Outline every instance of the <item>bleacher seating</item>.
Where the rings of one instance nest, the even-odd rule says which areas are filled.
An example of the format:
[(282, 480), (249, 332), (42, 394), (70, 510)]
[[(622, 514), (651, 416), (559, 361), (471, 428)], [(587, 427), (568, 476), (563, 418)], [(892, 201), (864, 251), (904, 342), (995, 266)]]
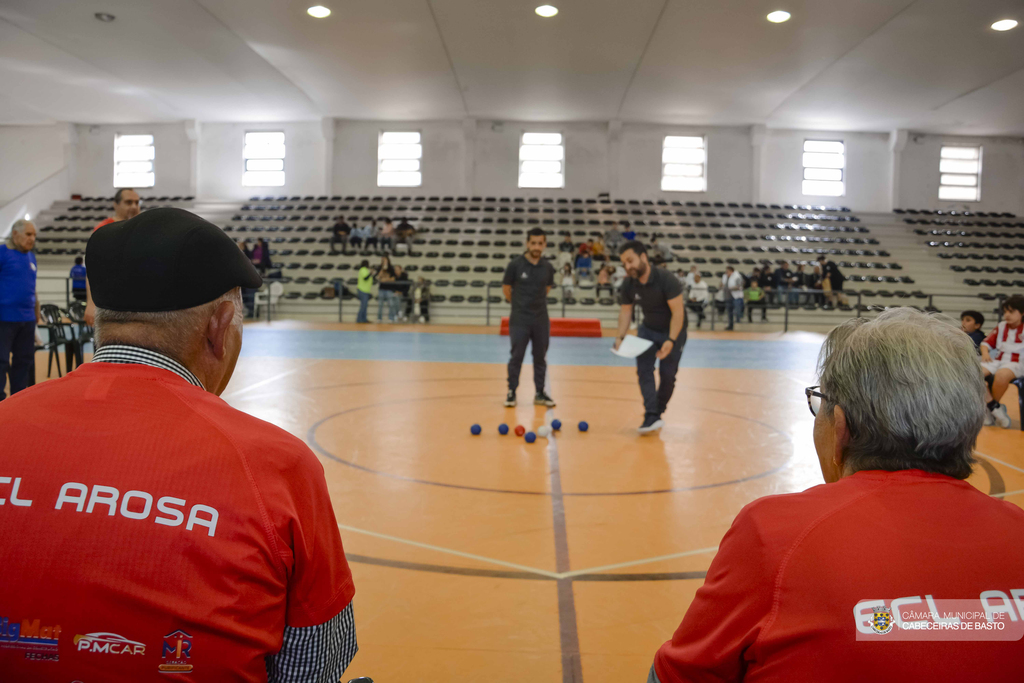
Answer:
[[(794, 266), (827, 255), (847, 276), (852, 306), (859, 291), (862, 305), (880, 306), (919, 303), (927, 297), (917, 281), (918, 270), (905, 267), (904, 257), (887, 246), (911, 231), (899, 214), (860, 216), (846, 208), (748, 203), (593, 198), (349, 195), (255, 197), (244, 203), (203, 209), (203, 215), (219, 225), (234, 239), (266, 239), (285, 286), (279, 313), (336, 315), (337, 302), (320, 300), (325, 284), (338, 280), (352, 289), (356, 282), (355, 271), (365, 254), (330, 255), (331, 225), (341, 216), (354, 228), (374, 219), (408, 220), (418, 231), (409, 245), (399, 245), (395, 258), (415, 280), (419, 275), (431, 280), (433, 319), (481, 317), (490, 297), (495, 322), (505, 306), (497, 290), (507, 261), (523, 250), (526, 231), (539, 225), (551, 234), (547, 257), (554, 260), (562, 234), (570, 234), (575, 242), (602, 235), (615, 221), (628, 221), (642, 241), (655, 236), (669, 244), (676, 258), (672, 269), (697, 265), (714, 288), (727, 264), (746, 272), (763, 262), (789, 260)], [(39, 217), (38, 253), (42, 263), (65, 263), (82, 252), (94, 225), (109, 214), (111, 198), (84, 198), (78, 201), (60, 202)], [(1018, 225), (1000, 221), (1002, 232), (914, 229), (914, 235), (930, 244), (942, 259), (1024, 261), (1024, 235), (1005, 231)], [(996, 271), (950, 270), (944, 284), (991, 300), (1022, 283), (1009, 263)], [(618, 305), (611, 297), (597, 297), (585, 283), (564, 306), (609, 321)], [(192, 198), (184, 197), (143, 198), (144, 209), (159, 205), (193, 206)], [(981, 214), (939, 214), (943, 220), (977, 221)], [(998, 279), (963, 278), (963, 272), (1005, 275)], [(558, 287), (551, 298), (556, 306), (564, 304)], [(965, 242), (955, 237), (1006, 241)], [(916, 251), (906, 257), (919, 260)]]

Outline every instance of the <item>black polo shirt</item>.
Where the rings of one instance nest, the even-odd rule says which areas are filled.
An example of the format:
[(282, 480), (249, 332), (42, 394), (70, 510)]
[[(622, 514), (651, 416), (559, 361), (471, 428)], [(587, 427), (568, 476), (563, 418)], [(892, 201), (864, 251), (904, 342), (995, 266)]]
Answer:
[(619, 292), (619, 300), (621, 305), (639, 304), (644, 314), (643, 325), (651, 330), (666, 334), (670, 332), (671, 312), (667, 302), (681, 295), (683, 291), (683, 285), (676, 276), (664, 269), (651, 265), (650, 275), (646, 284), (632, 278), (625, 278)]
[(554, 286), (555, 269), (543, 255), (535, 266), (522, 254), (511, 261), (505, 272), (503, 284), (512, 286), (511, 305), (510, 326), (527, 326), (535, 323), (548, 321), (547, 296), (548, 288)]

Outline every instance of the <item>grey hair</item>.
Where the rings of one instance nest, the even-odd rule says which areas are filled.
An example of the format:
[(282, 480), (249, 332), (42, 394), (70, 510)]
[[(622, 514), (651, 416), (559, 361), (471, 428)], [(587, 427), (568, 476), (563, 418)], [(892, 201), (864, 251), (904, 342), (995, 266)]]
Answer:
[(32, 224), (32, 221), (24, 219), (17, 219), (11, 226), (11, 234), (16, 233), (22, 233), (27, 225)]
[[(95, 342), (96, 348), (114, 344), (129, 344), (138, 345), (167, 355), (180, 361), (198, 336), (203, 333), (213, 312), (222, 301), (234, 302), (234, 317), (232, 325), (242, 326), (244, 312), (240, 288), (235, 288), (211, 302), (187, 309), (162, 312), (123, 312), (97, 307), (95, 317)], [(144, 331), (126, 334), (123, 328), (127, 325), (142, 326)]]
[(847, 466), (854, 471), (872, 469), (891, 471), (917, 469), (967, 479), (976, 461), (972, 453), (983, 423), (985, 386), (973, 342), (948, 316), (926, 314), (911, 308), (898, 308), (884, 312), (873, 320), (853, 319), (837, 327), (828, 335), (818, 360), (824, 415), (831, 416), (836, 405), (843, 407), (851, 438), (845, 450)]

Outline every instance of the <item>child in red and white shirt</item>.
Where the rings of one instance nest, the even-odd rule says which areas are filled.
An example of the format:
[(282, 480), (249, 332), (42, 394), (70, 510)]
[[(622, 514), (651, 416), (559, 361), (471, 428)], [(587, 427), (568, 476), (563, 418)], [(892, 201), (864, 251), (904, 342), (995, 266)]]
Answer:
[(1024, 377), (1024, 295), (1013, 295), (1005, 300), (1002, 305), (1003, 320), (980, 345), (982, 371), (991, 388), (987, 395), (989, 411), (994, 422), (1005, 428), (1009, 428), (1011, 423), (1005, 406), (1000, 404), (999, 400), (1006, 391), (1011, 381), (1018, 377)]

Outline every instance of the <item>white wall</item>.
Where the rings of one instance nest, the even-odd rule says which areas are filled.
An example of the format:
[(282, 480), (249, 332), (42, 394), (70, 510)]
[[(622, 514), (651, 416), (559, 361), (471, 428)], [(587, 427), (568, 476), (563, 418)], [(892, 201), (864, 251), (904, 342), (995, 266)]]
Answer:
[[(672, 127), (626, 123), (622, 128), (620, 149), (618, 156), (618, 189), (614, 194), (619, 197), (661, 199), (676, 201), (750, 201), (752, 194), (752, 174), (753, 154), (749, 127), (720, 128), (710, 127)], [(707, 193), (661, 192), (662, 152), (665, 135), (705, 135), (708, 155), (707, 165), (708, 189)]]
[[(353, 195), (409, 194), (440, 195), (464, 195), (468, 193), (466, 185), (466, 139), (461, 121), (402, 123), (338, 120), (334, 125), (332, 194)], [(419, 131), (424, 149), (421, 166), (423, 173), (423, 185), (418, 188), (377, 188), (378, 136), (381, 131)]]
[(76, 125), (75, 167), (71, 181), (71, 192), (89, 196), (109, 196), (114, 194), (113, 181), (114, 168), (113, 149), (115, 134), (150, 134), (154, 135), (155, 153), (154, 168), (156, 185), (152, 188), (137, 188), (141, 196), (185, 196), (194, 194), (192, 152), (186, 122), (173, 123), (128, 125)]
[[(263, 124), (202, 123), (188, 122), (155, 125), (0, 127), (0, 195), (11, 199), (67, 165), (70, 191), (92, 196), (112, 194), (114, 134), (149, 132), (155, 135), (157, 186), (142, 195), (194, 195), (203, 200), (241, 201), (255, 195), (370, 195), (397, 194), (502, 196), (535, 195), (591, 197), (606, 191), (619, 198), (846, 205), (857, 211), (887, 211), (896, 206), (918, 208), (954, 208), (937, 200), (939, 148), (945, 140), (966, 142), (972, 139), (898, 133), (894, 150), (887, 134), (765, 129), (761, 127), (707, 127), (595, 122), (542, 124), (465, 120), (392, 123), (327, 119), (314, 122)], [(969, 208), (1024, 214), (1024, 143), (1015, 139), (976, 138), (984, 147), (982, 201)], [(566, 144), (566, 187), (561, 190), (519, 190), (518, 185), (518, 151), (520, 135), (525, 131), (562, 131)], [(674, 134), (702, 134), (708, 138), (708, 193), (665, 193), (660, 190), (662, 137)], [(423, 132), (423, 187), (413, 189), (376, 187), (377, 137), (380, 130), (417, 130)], [(843, 139), (847, 150), (846, 195), (840, 198), (806, 197), (801, 192), (803, 139)], [(241, 186), (243, 134), (251, 130), (283, 130), (286, 135), (286, 186), (278, 188), (251, 188)]]
[[(992, 138), (985, 139), (928, 135), (910, 133), (901, 155), (897, 205), (902, 208), (967, 209), (978, 211), (1012, 212), (1024, 216), (1024, 140)], [(938, 200), (940, 149), (944, 144), (979, 144), (983, 146), (982, 159), (981, 201), (968, 203), (960, 202), (946, 202)]]
[(68, 141), (66, 127), (58, 124), (41, 126), (0, 126), (0, 206), (4, 205), (62, 169), (66, 166), (65, 153), (65, 145)]
[[(765, 134), (762, 155), (760, 195), (758, 202), (785, 204), (845, 205), (855, 210), (884, 212), (892, 210), (890, 193), (891, 159), (888, 134), (872, 133), (839, 133), (816, 131), (768, 129)], [(802, 192), (802, 164), (803, 142), (807, 139), (835, 140), (844, 141), (846, 153), (846, 167), (845, 171), (846, 193), (844, 197), (827, 197), (805, 196)]]
[[(254, 123), (203, 123), (199, 126), (198, 143), (197, 197), (202, 200), (244, 200), (253, 196), (320, 195), (327, 193), (326, 177), (326, 141), (320, 122), (262, 124)], [(286, 185), (279, 187), (246, 187), (242, 186), (243, 162), (242, 157), (244, 134), (251, 131), (284, 131), (286, 142), (285, 175)]]

